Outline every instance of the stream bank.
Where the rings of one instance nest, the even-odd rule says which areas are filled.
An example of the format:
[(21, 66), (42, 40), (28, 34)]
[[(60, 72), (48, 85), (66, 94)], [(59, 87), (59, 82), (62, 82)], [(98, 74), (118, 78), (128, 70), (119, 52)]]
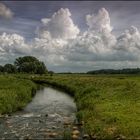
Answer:
[(38, 90), (33, 99), (23, 110), (12, 114), (13, 115), (2, 117), (0, 119), (0, 139), (21, 139), (71, 139), (72, 136), (74, 139), (82, 137), (79, 130), (79, 127), (76, 126), (76, 122), (77, 123), (75, 114), (77, 110), (74, 102), (72, 97), (65, 93), (57, 90), (50, 87), (45, 87), (42, 89)]

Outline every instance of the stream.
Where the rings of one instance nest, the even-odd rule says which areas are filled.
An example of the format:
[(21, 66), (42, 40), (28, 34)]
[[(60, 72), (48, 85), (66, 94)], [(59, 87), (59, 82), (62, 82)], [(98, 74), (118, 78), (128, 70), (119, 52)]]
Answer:
[(63, 137), (64, 130), (66, 129), (66, 125), (68, 125), (73, 124), (76, 120), (75, 114), (76, 112), (76, 106), (74, 102), (72, 97), (65, 93), (57, 90), (50, 87), (45, 87), (42, 89), (38, 90), (36, 94), (30, 103), (21, 111), (19, 111), (10, 115), (5, 116), (0, 118), (0, 139), (21, 139), (19, 140), (26, 139), (55, 139), (62, 139)]

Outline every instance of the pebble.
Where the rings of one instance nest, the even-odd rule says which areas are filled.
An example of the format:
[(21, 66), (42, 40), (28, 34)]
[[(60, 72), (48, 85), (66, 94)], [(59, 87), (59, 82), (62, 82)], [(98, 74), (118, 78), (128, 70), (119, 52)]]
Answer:
[(21, 116), (25, 118), (32, 117), (35, 115), (32, 113), (28, 113), (30, 114), (25, 114)]
[(71, 133), (74, 135), (79, 135), (81, 133), (77, 130), (75, 130)]
[(96, 135), (92, 135), (91, 138), (94, 140), (98, 139), (97, 138), (97, 136)]
[(83, 139), (85, 139), (89, 138), (89, 135), (88, 134), (84, 134), (83, 137)]
[(120, 134), (117, 139), (118, 140), (122, 140), (126, 139), (126, 137)]
[(6, 123), (8, 125), (11, 123), (7, 120)]
[(49, 138), (50, 137), (54, 137), (53, 138), (57, 136), (57, 133), (53, 132), (54, 133), (48, 133)]
[(11, 133), (15, 133), (17, 132), (13, 130), (12, 132), (11, 130)]
[(37, 114), (39, 115), (36, 115), (36, 117), (41, 117), (41, 114)]
[(19, 134), (15, 133), (15, 136), (18, 137), (19, 137)]
[(56, 129), (56, 127), (54, 126), (52, 126), (52, 129)]
[(4, 132), (4, 135), (8, 134), (8, 132)]
[(12, 125), (8, 125), (9, 129), (10, 128), (14, 127)]
[(28, 127), (30, 125), (27, 123), (26, 122), (25, 127)]
[(76, 135), (72, 135), (72, 139), (74, 140), (78, 140), (80, 138)]
[(78, 130), (78, 127), (74, 126), (73, 129), (74, 130)]
[(4, 117), (7, 118), (8, 118), (8, 114), (5, 114)]
[(64, 125), (69, 125), (72, 124), (68, 121), (64, 121)]
[(44, 122), (42, 121), (44, 120), (39, 120), (40, 123)]
[(46, 129), (46, 132), (51, 132), (51, 130), (50, 129)]

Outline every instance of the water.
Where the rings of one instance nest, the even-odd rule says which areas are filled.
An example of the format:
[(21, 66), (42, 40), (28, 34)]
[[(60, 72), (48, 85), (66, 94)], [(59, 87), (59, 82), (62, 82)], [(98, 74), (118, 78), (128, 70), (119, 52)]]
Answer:
[[(29, 138), (38, 139), (42, 139), (50, 137), (62, 138), (63, 132), (65, 128), (64, 123), (72, 124), (76, 118), (75, 115), (76, 110), (76, 106), (73, 100), (73, 98), (65, 93), (59, 91), (55, 89), (49, 87), (45, 87), (44, 89), (37, 91), (37, 92), (31, 103), (30, 103), (25, 107), (23, 111), (15, 113), (11, 116), (9, 116), (5, 118), (0, 118), (0, 139), (4, 138), (19, 139), (25, 139)], [(54, 134), (53, 135), (53, 136), (50, 135)]]

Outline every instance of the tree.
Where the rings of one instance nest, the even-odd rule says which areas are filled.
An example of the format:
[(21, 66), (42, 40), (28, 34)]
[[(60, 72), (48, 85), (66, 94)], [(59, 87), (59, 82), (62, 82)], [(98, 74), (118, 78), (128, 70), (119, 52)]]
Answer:
[(41, 74), (47, 73), (46, 72), (46, 67), (44, 63), (42, 62), (41, 62), (37, 64), (37, 68), (36, 73)]
[(48, 73), (51, 75), (49, 76), (53, 76), (54, 72), (52, 71), (48, 71)]
[(3, 71), (9, 73), (15, 73), (16, 71), (16, 67), (14, 65), (10, 64), (5, 64), (4, 67)]
[(32, 56), (23, 56), (25, 57), (20, 57), (16, 59), (14, 63), (18, 71), (21, 72), (29, 73), (42, 74), (46, 73), (47, 69), (44, 63), (40, 61), (36, 58)]
[(3, 72), (4, 72), (4, 67), (0, 65), (0, 73)]

